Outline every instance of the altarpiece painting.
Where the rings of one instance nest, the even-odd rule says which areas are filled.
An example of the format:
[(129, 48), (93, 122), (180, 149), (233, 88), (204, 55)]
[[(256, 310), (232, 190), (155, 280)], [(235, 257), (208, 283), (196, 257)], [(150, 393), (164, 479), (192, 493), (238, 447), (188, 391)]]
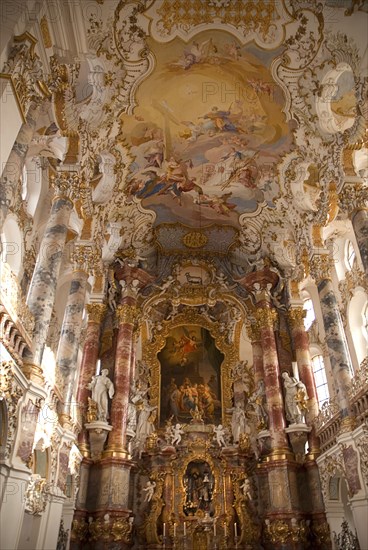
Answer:
[(160, 380), (160, 424), (162, 425), (171, 418), (175, 422), (187, 423), (193, 419), (193, 415), (199, 413), (205, 424), (216, 424), (221, 421), (221, 366), (223, 359), (223, 354), (217, 349), (213, 338), (208, 330), (199, 326), (189, 325), (172, 328), (167, 338), (165, 346), (158, 355), (161, 373)]

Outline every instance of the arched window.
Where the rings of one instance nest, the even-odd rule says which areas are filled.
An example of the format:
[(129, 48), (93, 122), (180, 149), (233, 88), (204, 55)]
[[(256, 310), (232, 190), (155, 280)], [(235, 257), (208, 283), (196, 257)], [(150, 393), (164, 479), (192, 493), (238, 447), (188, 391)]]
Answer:
[(353, 267), (356, 256), (355, 250), (352, 242), (349, 240), (348, 242), (347, 240), (346, 251), (346, 262), (349, 270), (351, 271)]
[(368, 302), (367, 302), (364, 309), (363, 314), (363, 328), (364, 336), (368, 343)]
[(315, 381), (318, 399), (320, 409), (324, 403), (329, 400), (329, 393), (324, 363), (322, 355), (317, 355), (312, 358), (312, 365)]
[(315, 314), (312, 299), (308, 299), (304, 301), (303, 309), (306, 311), (306, 317), (305, 315), (304, 322), (305, 330), (308, 330), (311, 326), (315, 319)]
[(25, 200), (27, 196), (28, 192), (28, 185), (27, 174), (27, 170), (26, 166), (23, 167), (22, 176), (22, 189), (21, 194), (22, 200)]

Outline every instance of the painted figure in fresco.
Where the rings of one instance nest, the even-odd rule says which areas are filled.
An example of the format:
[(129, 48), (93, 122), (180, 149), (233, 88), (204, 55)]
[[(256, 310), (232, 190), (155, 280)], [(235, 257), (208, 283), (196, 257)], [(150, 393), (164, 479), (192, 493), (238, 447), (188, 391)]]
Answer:
[(301, 405), (301, 393), (304, 393), (307, 398), (306, 388), (305, 385), (294, 377), (291, 377), (287, 371), (282, 373), (283, 382), (285, 390), (285, 411), (287, 420), (291, 423), (304, 423), (304, 411)]
[(172, 382), (169, 389), (169, 403), (170, 413), (176, 421), (178, 419), (179, 413), (179, 409), (181, 397), (181, 393), (177, 386), (175, 382)]
[(200, 409), (203, 413), (205, 418), (207, 418), (212, 421), (214, 417), (215, 403), (215, 397), (207, 383), (202, 385), (200, 385)]
[(97, 416), (98, 420), (106, 422), (108, 418), (108, 397), (113, 398), (114, 394), (114, 386), (110, 379), (107, 376), (109, 371), (107, 369), (103, 369), (100, 375), (94, 376), (91, 381), (88, 385), (88, 389), (92, 390), (92, 399), (96, 402), (97, 406)]
[(232, 196), (232, 192), (228, 192), (230, 193), (225, 193), (221, 195), (217, 195), (209, 196), (204, 194), (193, 202), (197, 204), (207, 206), (211, 208), (216, 212), (223, 215), (228, 216), (236, 208), (236, 204), (228, 202), (229, 198)]
[(206, 121), (211, 121), (212, 125), (208, 127), (210, 131), (218, 132), (235, 131), (237, 130), (237, 128), (230, 119), (231, 111), (229, 110), (225, 111), (219, 110), (217, 106), (213, 106), (210, 112), (206, 113), (202, 118)]

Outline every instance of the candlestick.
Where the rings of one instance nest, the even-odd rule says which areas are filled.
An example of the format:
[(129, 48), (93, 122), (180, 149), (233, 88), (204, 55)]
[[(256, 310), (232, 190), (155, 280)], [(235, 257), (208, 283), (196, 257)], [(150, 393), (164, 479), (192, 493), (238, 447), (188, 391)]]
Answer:
[(227, 536), (227, 525), (225, 522), (224, 527), (224, 533), (226, 539)]
[(186, 523), (185, 521), (183, 525), (184, 533), (184, 538), (186, 535)]
[(213, 532), (215, 538), (216, 536), (216, 523), (214, 523), (213, 526)]
[(166, 534), (166, 523), (163, 523), (163, 535), (165, 538)]
[(237, 523), (234, 523), (234, 527), (235, 539), (237, 536)]
[(176, 536), (176, 523), (174, 523), (174, 539)]

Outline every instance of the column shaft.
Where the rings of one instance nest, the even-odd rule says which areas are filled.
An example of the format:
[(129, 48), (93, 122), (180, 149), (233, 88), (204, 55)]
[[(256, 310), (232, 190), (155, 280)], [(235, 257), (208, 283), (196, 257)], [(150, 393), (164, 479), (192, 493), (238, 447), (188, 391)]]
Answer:
[(368, 274), (368, 211), (364, 209), (360, 209), (352, 215), (352, 223), (360, 253), (362, 262), (364, 267), (365, 273)]
[(35, 268), (31, 282), (28, 296), (27, 303), (31, 312), (35, 318), (35, 323), (34, 340), (35, 344), (33, 362), (40, 367), (41, 363), (43, 351), (50, 323), (59, 273), (66, 239), (68, 225), (73, 205), (72, 201), (68, 198), (59, 196), (54, 199), (50, 215), (41, 244)]
[(257, 387), (259, 381), (264, 379), (263, 360), (263, 353), (261, 339), (260, 331), (259, 327), (253, 324), (247, 326), (247, 333), (252, 345), (253, 366), (255, 386)]
[(291, 334), (295, 351), (299, 374), (301, 380), (305, 384), (308, 396), (308, 411), (306, 415), (307, 423), (312, 426), (312, 430), (309, 435), (309, 448), (310, 452), (318, 452), (319, 448), (319, 443), (312, 424), (313, 420), (318, 414), (319, 410), (317, 393), (312, 366), (309, 348), (309, 340), (308, 335), (305, 329), (304, 322), (305, 312), (302, 307), (294, 307), (289, 310), (289, 321), (291, 325)]
[(105, 304), (92, 303), (86, 306), (88, 314), (88, 320), (81, 364), (77, 393), (77, 401), (79, 409), (79, 413), (78, 418), (82, 428), (79, 434), (78, 441), (81, 452), (88, 455), (89, 446), (88, 443), (88, 435), (84, 427), (85, 419), (90, 391), (87, 386), (95, 373), (98, 357), (100, 345), (100, 339), (101, 323), (107, 309)]
[(256, 317), (258, 326), (260, 330), (263, 354), (263, 365), (266, 396), (269, 418), (269, 427), (271, 438), (271, 447), (273, 451), (283, 451), (288, 450), (288, 441), (284, 430), (286, 425), (284, 415), (284, 410), (281, 385), (280, 382), (280, 373), (274, 329), (274, 324), (277, 315), (276, 311), (266, 307), (261, 307), (256, 310)]
[(42, 103), (40, 100), (35, 99), (30, 106), (26, 118), (26, 122), (22, 124), (0, 178), (0, 231), (2, 228), (5, 220), (10, 208), (16, 199), (17, 195), (17, 190), (26, 158), (29, 146), (32, 140), (35, 130)]
[(62, 376), (64, 385), (63, 406), (62, 414), (70, 416), (71, 402), (75, 377), (83, 313), (85, 302), (88, 274), (83, 270), (75, 270), (73, 274), (63, 320), (57, 356), (57, 364)]
[(334, 291), (331, 279), (323, 279), (317, 285), (318, 289), (326, 337), (326, 341), (328, 348), (332, 371), (336, 386), (337, 400), (343, 417), (349, 416), (349, 407), (348, 390), (350, 386), (351, 379), (350, 370), (350, 358), (346, 338), (340, 313)]
[(126, 444), (127, 434), (126, 434), (131, 373), (134, 333), (134, 326), (136, 315), (136, 301), (131, 297), (126, 297), (121, 305), (117, 309), (117, 313), (119, 321), (119, 329), (117, 342), (114, 377), (115, 395), (112, 402), (110, 420), (111, 424), (113, 428), (109, 435), (107, 452), (117, 452), (126, 453)]

